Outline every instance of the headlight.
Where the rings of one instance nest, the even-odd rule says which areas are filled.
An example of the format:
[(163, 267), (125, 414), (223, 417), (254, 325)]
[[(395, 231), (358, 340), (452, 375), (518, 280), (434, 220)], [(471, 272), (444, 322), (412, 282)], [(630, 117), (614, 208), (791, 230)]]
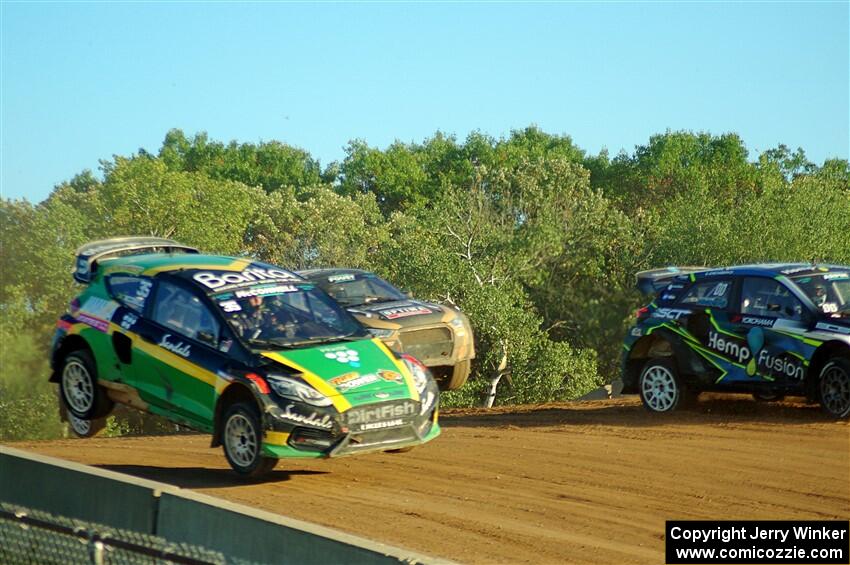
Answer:
[(462, 317), (458, 316), (450, 321), (450, 325), (454, 328), (454, 333), (456, 337), (462, 337), (466, 335), (466, 325)]
[(379, 338), (383, 338), (391, 336), (395, 330), (389, 329), (367, 328), (370, 333), (374, 336)]
[(329, 398), (307, 385), (297, 380), (291, 378), (275, 375), (268, 375), (267, 380), (270, 386), (276, 394), (286, 398), (302, 401), (315, 406), (329, 406), (332, 402)]
[(412, 376), (414, 384), (418, 392), (422, 394), (426, 387), (429, 379), (427, 369), (422, 363), (412, 356), (404, 354), (402, 355), (402, 359)]

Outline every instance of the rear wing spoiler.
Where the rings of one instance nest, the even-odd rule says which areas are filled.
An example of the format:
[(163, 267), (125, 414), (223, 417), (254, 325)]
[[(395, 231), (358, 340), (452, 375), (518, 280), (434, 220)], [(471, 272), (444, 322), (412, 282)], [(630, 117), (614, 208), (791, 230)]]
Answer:
[(76, 257), (73, 276), (76, 281), (85, 284), (90, 282), (97, 268), (98, 261), (124, 255), (148, 253), (171, 253), (175, 252), (198, 253), (198, 249), (181, 244), (173, 240), (155, 237), (120, 237), (90, 242), (77, 249), (75, 253)]
[(700, 267), (690, 266), (688, 267), (669, 267), (638, 272), (636, 276), (638, 289), (645, 294), (655, 294), (667, 286), (678, 277), (686, 277), (690, 274), (705, 271), (711, 269), (708, 267)]

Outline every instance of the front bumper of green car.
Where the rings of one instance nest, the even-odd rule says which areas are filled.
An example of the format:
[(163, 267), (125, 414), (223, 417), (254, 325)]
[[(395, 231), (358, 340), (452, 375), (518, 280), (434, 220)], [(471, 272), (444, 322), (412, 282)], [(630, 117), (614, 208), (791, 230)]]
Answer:
[[(419, 415), (398, 425), (393, 425), (392, 421), (376, 422), (373, 429), (354, 431), (342, 423), (337, 423), (331, 431), (308, 426), (280, 426), (278, 422), (272, 422), (272, 428), (285, 429), (287, 431), (267, 430), (262, 444), (264, 456), (277, 458), (326, 458), (399, 449), (423, 444), (437, 437), (441, 431), (438, 422), (438, 408), (435, 404), (424, 414)], [(386, 423), (391, 427), (380, 427)]]

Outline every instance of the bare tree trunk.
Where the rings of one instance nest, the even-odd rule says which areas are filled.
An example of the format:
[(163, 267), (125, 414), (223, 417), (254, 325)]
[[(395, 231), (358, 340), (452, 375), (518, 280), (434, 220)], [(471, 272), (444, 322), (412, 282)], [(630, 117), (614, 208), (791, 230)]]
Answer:
[(492, 408), (494, 402), (497, 394), (497, 387), (503, 376), (510, 380), (509, 371), (507, 368), (508, 360), (507, 342), (503, 338), (500, 342), (502, 351), (502, 357), (494, 377), (490, 381), (490, 389), (484, 401), (484, 407), (488, 408)]

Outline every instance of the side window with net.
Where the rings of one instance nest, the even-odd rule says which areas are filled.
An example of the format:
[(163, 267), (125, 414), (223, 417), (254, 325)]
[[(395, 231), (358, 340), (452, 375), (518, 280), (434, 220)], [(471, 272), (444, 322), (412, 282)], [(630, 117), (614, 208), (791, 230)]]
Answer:
[(158, 289), (152, 317), (154, 321), (191, 339), (198, 339), (202, 337), (201, 341), (213, 343), (217, 342), (219, 334), (219, 323), (197, 296), (186, 290), (166, 282), (161, 282)]
[(714, 280), (696, 283), (694, 283), (681, 300), (680, 303), (684, 305), (695, 306), (702, 306), (714, 308), (724, 309), (728, 308), (732, 285), (731, 281), (725, 280), (719, 281)]
[(112, 275), (107, 280), (107, 285), (111, 296), (129, 308), (141, 314), (150, 295), (153, 284), (151, 280), (145, 277), (140, 277), (125, 275)]
[(803, 315), (803, 307), (801, 302), (791, 293), (789, 289), (774, 279), (749, 277), (744, 279), (741, 296), (741, 314), (796, 320), (801, 320)]

